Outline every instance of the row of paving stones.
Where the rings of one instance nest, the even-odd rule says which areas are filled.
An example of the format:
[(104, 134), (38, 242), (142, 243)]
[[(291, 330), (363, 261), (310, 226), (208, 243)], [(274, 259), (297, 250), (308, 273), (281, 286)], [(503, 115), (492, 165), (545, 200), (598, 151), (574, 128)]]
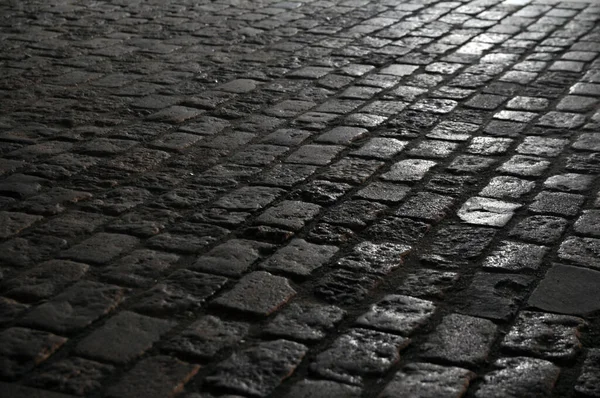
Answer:
[[(187, 4), (160, 5), (167, 15), (150, 5), (98, 5), (96, 9), (66, 2), (11, 11), (23, 26), (61, 26), (5, 35), (5, 70), (13, 72), (1, 88), (10, 112), (2, 138), (2, 239), (2, 379), (20, 381), (2, 386), (11, 396), (38, 395), (168, 396), (184, 389), (255, 396), (461, 396), (468, 391), (475, 396), (533, 396), (550, 394), (562, 370), (569, 388), (595, 397), (599, 372), (597, 343), (588, 338), (584, 356), (578, 336), (598, 309), (597, 230), (598, 115), (597, 8), (585, 4), (407, 3), (277, 3), (258, 9), (255, 3), (206, 3), (190, 14)], [(82, 28), (80, 22), (97, 18), (111, 27)], [(24, 44), (37, 58), (26, 60), (16, 51)], [(63, 54), (66, 43), (78, 50)], [(189, 61), (205, 54), (206, 63)], [(14, 122), (29, 124), (16, 130)]]

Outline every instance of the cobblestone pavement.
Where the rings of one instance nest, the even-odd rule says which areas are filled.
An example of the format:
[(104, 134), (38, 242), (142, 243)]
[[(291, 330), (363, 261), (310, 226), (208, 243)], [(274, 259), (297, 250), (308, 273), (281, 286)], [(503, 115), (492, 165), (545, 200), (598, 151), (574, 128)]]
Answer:
[(600, 397), (600, 23), (599, 3), (507, 0), (442, 1), (434, 0), (97, 0), (4, 1), (0, 3), (0, 389), (2, 397), (238, 397)]

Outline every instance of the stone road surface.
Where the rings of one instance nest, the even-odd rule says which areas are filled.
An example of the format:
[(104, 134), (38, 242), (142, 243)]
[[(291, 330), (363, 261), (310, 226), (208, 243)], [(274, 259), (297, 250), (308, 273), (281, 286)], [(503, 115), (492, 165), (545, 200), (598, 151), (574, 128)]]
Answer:
[(0, 396), (9, 398), (124, 397), (381, 397), (600, 397), (600, 4), (583, 2), (470, 0), (3, 0), (0, 7)]

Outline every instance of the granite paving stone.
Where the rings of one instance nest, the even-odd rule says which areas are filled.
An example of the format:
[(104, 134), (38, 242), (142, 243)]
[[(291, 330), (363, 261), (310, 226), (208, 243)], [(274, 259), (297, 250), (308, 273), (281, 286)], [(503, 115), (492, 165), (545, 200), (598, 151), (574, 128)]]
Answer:
[(410, 335), (421, 326), (425, 324), (435, 311), (435, 306), (431, 301), (400, 295), (388, 295), (370, 307), (368, 311), (357, 318), (356, 323), (359, 325), (369, 327), (378, 330), (404, 335)]
[(328, 263), (328, 262), (339, 250), (336, 246), (328, 245), (321, 245), (310, 243), (303, 239), (294, 239), (287, 245), (279, 250), (274, 254), (260, 264), (260, 268), (273, 272), (281, 272), (290, 274), (296, 276), (308, 277), (312, 272)]
[(293, 303), (276, 316), (264, 329), (264, 333), (293, 340), (306, 341), (317, 341), (323, 339), (338, 324), (342, 321), (346, 314), (346, 312), (340, 308), (332, 305), (304, 304), (301, 305)]
[(584, 394), (585, 396), (596, 397), (600, 395), (598, 380), (600, 373), (600, 350), (596, 349), (590, 349), (587, 353), (582, 370), (576, 382), (575, 389), (578, 393)]
[(332, 381), (322, 380), (303, 380), (293, 386), (289, 392), (283, 397), (288, 398), (308, 398), (316, 396), (320, 394), (333, 398), (357, 398), (361, 396), (361, 389), (358, 387)]
[(600, 251), (600, 239), (583, 237), (568, 237), (561, 245), (558, 252), (559, 258), (565, 261), (579, 265), (588, 267), (598, 269), (600, 265), (597, 261), (598, 254)]

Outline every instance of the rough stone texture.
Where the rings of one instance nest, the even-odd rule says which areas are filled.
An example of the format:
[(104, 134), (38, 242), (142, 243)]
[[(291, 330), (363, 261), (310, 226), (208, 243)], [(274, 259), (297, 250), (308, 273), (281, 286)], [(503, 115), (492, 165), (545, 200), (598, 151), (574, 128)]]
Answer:
[[(363, 377), (383, 374), (400, 359), (399, 351), (408, 345), (410, 340), (395, 335), (362, 329), (353, 329), (336, 339), (330, 347), (316, 356), (310, 367), (311, 371), (323, 377), (346, 383), (361, 385)], [(372, 352), (378, 353), (375, 357)]]
[(561, 259), (575, 264), (597, 269), (600, 268), (600, 264), (598, 262), (598, 257), (600, 254), (600, 239), (588, 238), (570, 237), (561, 244), (558, 254)]
[(574, 226), (574, 230), (578, 233), (584, 235), (600, 238), (600, 210), (585, 210), (581, 216), (577, 220)]
[(81, 262), (95, 264), (104, 264), (118, 256), (122, 253), (131, 249), (136, 246), (139, 242), (137, 238), (127, 235), (120, 234), (98, 233), (90, 238), (62, 253), (61, 257)]
[(437, 232), (433, 239), (433, 243), (431, 246), (431, 252), (439, 256), (461, 259), (466, 258), (473, 258), (479, 256), (491, 241), (496, 231), (488, 228), (481, 228), (458, 225), (450, 225), (444, 227)]
[(595, 298), (600, 292), (600, 272), (579, 267), (558, 264), (553, 266), (548, 272), (531, 295), (528, 302), (530, 306), (546, 311), (574, 315), (584, 315), (600, 309), (600, 304)]
[(587, 353), (582, 369), (575, 386), (575, 390), (580, 393), (586, 395), (584, 396), (596, 397), (600, 396), (600, 386), (599, 382), (600, 372), (600, 349), (590, 349)]
[(347, 305), (354, 304), (363, 300), (368, 293), (377, 285), (381, 282), (381, 277), (379, 276), (363, 272), (355, 272), (344, 270), (336, 270), (325, 275), (319, 280), (314, 289), (315, 294), (322, 297), (329, 302), (336, 304), (343, 304)]
[(577, 214), (585, 199), (585, 197), (581, 195), (555, 192), (542, 192), (534, 198), (533, 203), (529, 206), (529, 210), (535, 213), (549, 214), (567, 216), (573, 216)]
[(204, 359), (210, 359), (223, 349), (233, 346), (242, 340), (246, 335), (250, 326), (245, 323), (224, 321), (214, 316), (208, 315), (195, 322), (172, 338), (163, 345), (163, 349), (187, 356)]
[(321, 395), (333, 398), (359, 398), (361, 395), (361, 388), (331, 381), (321, 380), (303, 380), (293, 386), (289, 392), (283, 398), (309, 398)]
[(43, 219), (43, 217), (41, 216), (32, 215), (23, 213), (2, 211), (0, 214), (0, 238), (7, 238), (11, 236), (15, 235), (34, 224), (34, 223)]
[(28, 387), (12, 383), (0, 382), (0, 388), (4, 394), (13, 398), (69, 398), (73, 395), (68, 395), (35, 388)]
[(272, 249), (272, 245), (265, 243), (248, 240), (236, 239), (232, 239), (214, 248), (204, 255), (198, 258), (191, 268), (195, 270), (230, 276), (238, 276), (244, 273), (254, 262), (260, 258), (261, 254), (266, 254)]
[(498, 360), (493, 364), (496, 369), (484, 376), (483, 383), (474, 395), (478, 398), (489, 397), (499, 398), (502, 397), (544, 396), (550, 396), (551, 392), (560, 372), (560, 368), (550, 362), (545, 360), (522, 357), (517, 357), (513, 358), (503, 358)]
[(254, 346), (234, 354), (228, 359), (218, 364), (213, 374), (205, 379), (210, 385), (235, 391), (243, 394), (262, 397), (266, 396), (284, 380), (292, 374), (301, 361), (307, 351), (307, 347), (301, 344), (284, 340), (258, 343)]
[(473, 197), (466, 201), (457, 213), (461, 220), (470, 224), (491, 226), (500, 227), (506, 225), (511, 218), (515, 210), (519, 208), (519, 204), (480, 197)]
[(308, 242), (302, 239), (294, 239), (286, 246), (276, 252), (276, 253), (260, 264), (260, 267), (269, 271), (277, 271), (299, 276), (308, 276), (315, 270), (326, 264), (335, 253), (339, 250), (337, 247), (329, 245), (319, 245)]
[(296, 201), (285, 201), (273, 207), (272, 207), (262, 214), (256, 219), (256, 223), (275, 226), (296, 231), (304, 227), (304, 225), (317, 215), (321, 209), (321, 206), (315, 204)]
[(580, 329), (587, 324), (583, 319), (571, 316), (551, 314), (527, 311), (522, 311), (519, 315), (516, 322), (503, 340), (501, 346), (505, 350), (523, 355), (538, 357), (549, 360), (571, 360), (576, 356), (581, 348), (581, 344), (578, 338)]
[(542, 263), (543, 258), (547, 252), (547, 247), (530, 244), (508, 241), (503, 241), (500, 246), (491, 253), (484, 261), (483, 266), (490, 269), (511, 271), (534, 270), (538, 269)]
[(152, 318), (127, 311), (123, 311), (107, 321), (104, 325), (87, 336), (77, 344), (75, 351), (83, 356), (109, 362), (125, 363), (141, 355), (160, 339), (160, 336), (176, 325), (174, 322)]
[(426, 323), (433, 314), (435, 310), (435, 305), (430, 301), (399, 295), (388, 295), (371, 307), (369, 311), (358, 317), (356, 321), (358, 325), (365, 326), (382, 331), (397, 333), (403, 335), (411, 335), (418, 328)]
[(451, 314), (444, 317), (442, 321), (433, 332), (420, 347), (422, 357), (431, 360), (441, 360), (454, 364), (472, 366), (486, 361), (496, 334), (497, 328), (491, 321), (464, 315), (455, 314)]
[(396, 398), (407, 397), (432, 398), (440, 397), (459, 398), (465, 394), (470, 382), (476, 375), (469, 370), (457, 367), (446, 367), (428, 363), (412, 363), (405, 366), (395, 374), (393, 379), (387, 385), (379, 396), (379, 398)]
[(342, 320), (346, 313), (341, 309), (335, 306), (328, 305), (308, 304), (291, 304), (273, 319), (264, 329), (265, 333), (294, 340), (307, 341), (315, 341), (324, 338), (328, 332), (332, 330)]
[(532, 216), (524, 219), (517, 224), (514, 228), (510, 230), (509, 235), (514, 238), (530, 242), (542, 244), (551, 244), (557, 241), (567, 227), (567, 220), (559, 217), (549, 216)]
[(292, 298), (297, 293), (290, 285), (287, 279), (279, 276), (274, 276), (267, 272), (263, 271), (256, 271), (245, 276), (236, 284), (234, 288), (213, 301), (212, 303), (228, 308), (259, 316), (268, 316)]
[(180, 256), (173, 254), (144, 249), (131, 252), (131, 254), (121, 258), (111, 265), (104, 268), (102, 274), (103, 278), (115, 283), (122, 285), (136, 287), (146, 287), (156, 280), (164, 271), (169, 269), (173, 264), (179, 260)]
[(371, 242), (366, 241), (353, 247), (352, 252), (338, 261), (336, 265), (356, 272), (366, 272), (374, 274), (388, 274), (402, 265), (404, 257), (408, 255), (411, 249), (408, 245), (389, 243), (376, 244)]
[(67, 341), (67, 339), (50, 333), (19, 327), (11, 327), (0, 332), (0, 377), (8, 379), (13, 379), (17, 378), (35, 366), (39, 365), (47, 359)]
[(397, 289), (397, 293), (418, 297), (429, 297), (440, 298), (444, 296), (445, 291), (451, 289), (458, 279), (458, 274), (454, 272), (432, 270), (430, 269), (420, 269), (412, 273), (408, 274), (402, 281)]

